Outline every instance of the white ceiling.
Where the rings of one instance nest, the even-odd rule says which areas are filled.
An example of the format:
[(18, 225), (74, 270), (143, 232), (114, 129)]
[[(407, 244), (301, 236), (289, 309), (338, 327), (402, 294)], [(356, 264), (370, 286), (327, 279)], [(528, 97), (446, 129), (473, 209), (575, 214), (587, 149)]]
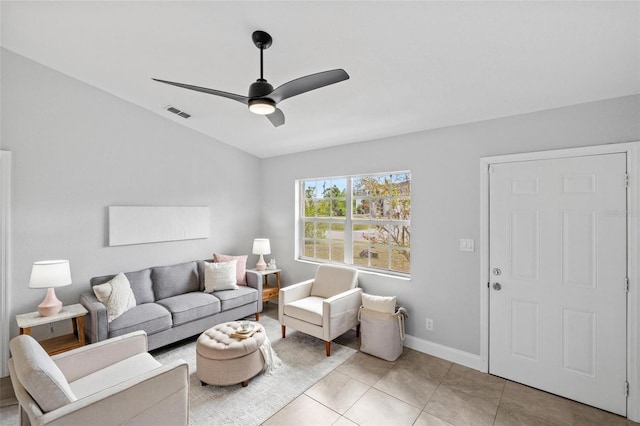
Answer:
[[(146, 1), (66, 1), (2, 1), (2, 44), (5, 48), (254, 155), (268, 157), (324, 147), (640, 93), (640, 2), (500, 2), (300, 1), (296, 2)], [(265, 118), (252, 114), (241, 104), (230, 100), (155, 83), (151, 76), (242, 94), (259, 75), (259, 51), (251, 42), (251, 33), (260, 28), (274, 37), (273, 47), (265, 51), (265, 77), (275, 86), (304, 75), (342, 67), (352, 76), (349, 80), (286, 100), (279, 104), (288, 122), (276, 129)], [(187, 120), (176, 117), (163, 109), (170, 104), (193, 115)]]

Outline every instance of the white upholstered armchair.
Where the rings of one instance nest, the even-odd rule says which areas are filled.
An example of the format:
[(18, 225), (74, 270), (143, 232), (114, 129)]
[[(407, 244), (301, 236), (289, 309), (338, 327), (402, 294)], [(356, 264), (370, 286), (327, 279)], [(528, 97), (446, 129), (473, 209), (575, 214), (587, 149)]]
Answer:
[(321, 339), (325, 341), (326, 355), (330, 356), (332, 340), (354, 327), (359, 327), (357, 316), (361, 301), (361, 289), (357, 287), (357, 279), (358, 271), (353, 268), (323, 264), (318, 267), (315, 278), (280, 289), (278, 302), (279, 318), (282, 329), (282, 337), (285, 338), (287, 326)]
[(147, 353), (147, 337), (144, 331), (138, 331), (110, 339), (50, 357), (32, 336), (20, 335), (10, 341), (11, 357), (8, 362), (12, 384), (20, 406), (19, 425), (105, 425), (128, 424), (187, 425), (188, 421), (189, 376), (187, 362), (180, 360), (163, 366)]

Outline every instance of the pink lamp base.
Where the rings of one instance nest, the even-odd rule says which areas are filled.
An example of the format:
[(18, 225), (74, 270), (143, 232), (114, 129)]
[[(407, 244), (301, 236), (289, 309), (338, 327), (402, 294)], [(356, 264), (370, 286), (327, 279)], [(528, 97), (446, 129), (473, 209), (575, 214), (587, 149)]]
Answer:
[(266, 270), (266, 266), (267, 266), (266, 262), (265, 262), (262, 254), (261, 254), (258, 261), (256, 265), (256, 270), (261, 271), (262, 271)]
[(38, 311), (40, 315), (45, 317), (54, 315), (58, 313), (62, 308), (62, 302), (57, 299), (54, 288), (48, 288), (45, 298), (39, 306), (38, 304)]

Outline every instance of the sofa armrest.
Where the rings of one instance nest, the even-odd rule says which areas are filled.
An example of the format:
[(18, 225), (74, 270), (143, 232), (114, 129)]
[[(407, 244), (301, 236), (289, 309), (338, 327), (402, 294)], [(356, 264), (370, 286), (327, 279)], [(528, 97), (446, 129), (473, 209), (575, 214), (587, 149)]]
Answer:
[(256, 289), (258, 293), (258, 307), (257, 312), (262, 312), (263, 308), (262, 294), (263, 286), (264, 278), (263, 280), (263, 275), (255, 271), (247, 270), (246, 275), (247, 284), (248, 286)]
[(279, 291), (278, 302), (279, 323), (283, 324), (284, 309), (285, 305), (299, 299), (310, 296), (312, 286), (315, 280), (316, 279), (311, 279), (286, 287), (282, 287)]
[(358, 323), (358, 312), (362, 302), (362, 289), (358, 288), (354, 288), (323, 300), (323, 333), (326, 341), (330, 341), (346, 332)]
[(127, 424), (184, 425), (188, 424), (189, 390), (189, 381), (188, 364), (182, 360), (177, 360), (114, 386), (73, 402), (53, 411), (46, 413), (37, 419), (37, 424), (81, 425), (96, 424)]
[(52, 359), (61, 370), (68, 382), (72, 382), (80, 378), (135, 355), (147, 352), (147, 336), (145, 332), (140, 330), (93, 344), (74, 349), (51, 357)]
[(91, 343), (93, 343), (108, 339), (108, 319), (106, 306), (99, 301), (93, 292), (85, 292), (80, 295), (80, 303), (88, 310), (89, 314), (85, 320), (85, 334), (89, 339)]

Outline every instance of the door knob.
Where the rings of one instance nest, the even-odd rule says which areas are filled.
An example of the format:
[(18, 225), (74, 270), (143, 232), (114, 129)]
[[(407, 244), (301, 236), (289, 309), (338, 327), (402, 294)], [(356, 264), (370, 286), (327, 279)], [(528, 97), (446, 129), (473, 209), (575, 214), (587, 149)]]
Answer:
[(496, 282), (494, 284), (493, 282), (492, 288), (497, 291), (501, 290), (502, 287), (500, 283)]

